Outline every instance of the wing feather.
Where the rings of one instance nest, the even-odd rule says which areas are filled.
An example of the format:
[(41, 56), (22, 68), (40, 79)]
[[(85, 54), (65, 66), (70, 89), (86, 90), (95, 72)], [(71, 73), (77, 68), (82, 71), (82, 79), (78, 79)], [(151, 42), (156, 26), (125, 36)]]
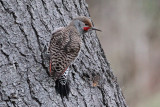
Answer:
[(74, 28), (75, 27), (71, 27), (69, 28), (62, 28), (53, 33), (50, 43), (49, 49), (50, 53), (50, 72), (51, 76), (53, 76), (56, 81), (65, 71), (68, 67), (75, 59), (77, 57), (80, 50), (80, 43), (81, 39), (80, 37)]

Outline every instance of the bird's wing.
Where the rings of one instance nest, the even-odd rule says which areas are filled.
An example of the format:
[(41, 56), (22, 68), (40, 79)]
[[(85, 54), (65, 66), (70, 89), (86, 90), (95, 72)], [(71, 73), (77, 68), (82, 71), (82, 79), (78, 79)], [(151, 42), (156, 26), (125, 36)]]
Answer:
[(78, 55), (80, 49), (80, 45), (76, 38), (77, 32), (75, 32), (71, 30), (66, 30), (62, 28), (62, 29), (59, 30), (53, 33), (50, 43), (49, 49), (50, 53), (50, 73), (52, 77), (53, 75), (55, 81), (56, 80), (66, 71), (66, 70), (71, 63)]

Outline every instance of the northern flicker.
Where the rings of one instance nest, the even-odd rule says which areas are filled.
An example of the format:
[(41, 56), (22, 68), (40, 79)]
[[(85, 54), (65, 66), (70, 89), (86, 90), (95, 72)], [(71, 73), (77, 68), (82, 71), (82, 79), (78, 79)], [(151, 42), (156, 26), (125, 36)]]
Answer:
[(91, 30), (94, 30), (101, 31), (95, 28), (94, 28), (89, 18), (83, 16), (73, 19), (72, 21), (68, 26), (61, 28), (60, 28), (53, 33), (51, 38), (49, 47), (50, 57), (50, 65), (49, 70), (51, 77), (52, 75), (54, 79), (56, 84), (55, 86), (56, 92), (58, 92), (63, 99), (64, 95), (67, 99), (70, 91), (69, 83), (67, 78), (68, 76), (68, 72), (67, 68), (72, 64), (78, 55), (80, 51), (81, 47), (82, 39), (81, 41), (81, 36), (85, 33)]

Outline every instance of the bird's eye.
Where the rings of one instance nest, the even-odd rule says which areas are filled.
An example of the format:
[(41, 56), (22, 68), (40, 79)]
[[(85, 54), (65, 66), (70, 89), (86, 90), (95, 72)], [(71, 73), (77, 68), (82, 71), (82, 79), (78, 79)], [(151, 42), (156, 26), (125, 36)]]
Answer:
[(84, 24), (87, 26), (88, 26), (88, 24)]

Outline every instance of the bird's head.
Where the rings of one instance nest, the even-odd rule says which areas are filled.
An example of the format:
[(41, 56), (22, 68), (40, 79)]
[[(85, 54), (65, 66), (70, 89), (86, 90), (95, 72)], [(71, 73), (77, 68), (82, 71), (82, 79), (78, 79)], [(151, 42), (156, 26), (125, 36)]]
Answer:
[(79, 16), (81, 17), (78, 17), (72, 20), (74, 21), (71, 22), (72, 26), (73, 24), (79, 32), (81, 34), (83, 34), (91, 30), (93, 30), (102, 31), (98, 29), (93, 27), (93, 26), (89, 18), (83, 16)]

